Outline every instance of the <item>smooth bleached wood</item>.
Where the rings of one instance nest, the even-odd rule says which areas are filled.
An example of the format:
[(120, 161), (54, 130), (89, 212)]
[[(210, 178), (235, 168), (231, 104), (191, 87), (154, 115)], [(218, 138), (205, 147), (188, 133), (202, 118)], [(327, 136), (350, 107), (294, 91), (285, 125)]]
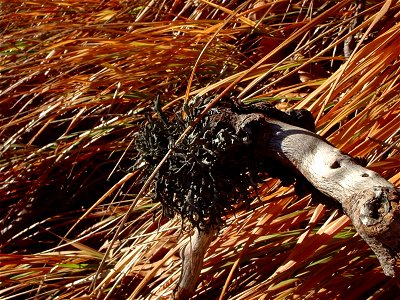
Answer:
[(190, 298), (193, 294), (197, 286), (198, 280), (202, 267), (205, 254), (210, 244), (214, 238), (218, 230), (212, 230), (209, 232), (200, 231), (195, 227), (194, 233), (190, 238), (188, 243), (181, 251), (182, 266), (181, 275), (178, 284), (175, 289), (174, 294), (175, 299), (186, 299)]
[(317, 135), (307, 130), (270, 119), (268, 129), (271, 134), (266, 144), (266, 155), (278, 160), (283, 164), (299, 172), (318, 190), (341, 204), (346, 215), (348, 215), (357, 231), (375, 253), (386, 275), (393, 277), (398, 276), (400, 272), (398, 260), (400, 256), (400, 227), (399, 190), (392, 184), (375, 172), (359, 165), (350, 157), (323, 140)]

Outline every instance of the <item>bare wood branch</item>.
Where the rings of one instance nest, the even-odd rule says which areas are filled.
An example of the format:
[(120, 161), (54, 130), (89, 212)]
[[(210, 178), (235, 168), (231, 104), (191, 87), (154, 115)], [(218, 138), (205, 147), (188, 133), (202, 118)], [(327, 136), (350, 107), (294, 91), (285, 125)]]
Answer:
[(399, 203), (400, 199), (399, 192), (393, 185), (378, 174), (359, 165), (350, 157), (323, 140), (317, 135), (307, 130), (274, 120), (269, 119), (268, 130), (271, 134), (270, 138), (266, 143), (266, 155), (298, 171), (316, 188), (323, 193), (341, 204), (345, 213), (349, 216), (356, 230), (376, 254), (386, 275), (393, 277), (399, 275), (400, 271), (396, 265), (400, 254), (400, 210)]
[(190, 238), (188, 243), (181, 251), (182, 266), (181, 275), (177, 286), (174, 291), (174, 298), (180, 300), (187, 299), (192, 296), (197, 285), (199, 276), (201, 271), (205, 254), (210, 244), (214, 238), (218, 230), (211, 230), (208, 232), (200, 231), (195, 227), (194, 233)]

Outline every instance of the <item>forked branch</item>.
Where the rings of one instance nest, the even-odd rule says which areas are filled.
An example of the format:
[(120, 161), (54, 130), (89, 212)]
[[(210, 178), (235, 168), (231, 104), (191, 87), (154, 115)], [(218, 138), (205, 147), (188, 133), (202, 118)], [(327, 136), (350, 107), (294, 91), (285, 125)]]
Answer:
[[(356, 161), (333, 146), (311, 131), (314, 126), (310, 113), (295, 110), (286, 114), (272, 107), (260, 105), (241, 110), (224, 108), (213, 112), (204, 124), (198, 138), (194, 133), (186, 148), (180, 149), (181, 153), (189, 150), (195, 161), (200, 161), (198, 152), (209, 154), (208, 159), (204, 159), (206, 174), (202, 178), (202, 183), (208, 180), (213, 184), (215, 176), (220, 176), (219, 169), (233, 162), (243, 161), (253, 166), (248, 169), (254, 171), (254, 166), (265, 168), (255, 170), (268, 172), (275, 171), (267, 168), (284, 169), (296, 176), (303, 176), (319, 191), (342, 206), (344, 213), (349, 216), (356, 230), (376, 254), (386, 275), (394, 277), (400, 274), (397, 262), (400, 255), (400, 223), (399, 190), (378, 174), (356, 163)], [(180, 204), (172, 203), (171, 207), (190, 220), (202, 220), (195, 224), (195, 233), (181, 253), (183, 262), (181, 277), (174, 296), (179, 299), (186, 299), (194, 292), (201, 269), (204, 255), (216, 232), (218, 227), (208, 220), (219, 221), (219, 215), (214, 215), (214, 210), (220, 209), (221, 215), (224, 210), (219, 207), (223, 203), (229, 203), (229, 193), (210, 193), (221, 186), (211, 186), (210, 191), (203, 195), (215, 197), (219, 195), (228, 195), (224, 202), (216, 203), (212, 198), (210, 204), (217, 205), (211, 208), (201, 202), (202, 207), (185, 206), (188, 200), (199, 203), (199, 199), (206, 200), (196, 195), (196, 191), (204, 191), (207, 186), (199, 187), (193, 182), (186, 196), (182, 192)], [(186, 165), (191, 170), (195, 169), (185, 161), (179, 165), (182, 171)], [(165, 188), (170, 186), (169, 177), (163, 177)], [(175, 167), (175, 162), (183, 156), (177, 156), (170, 162), (170, 166)], [(229, 186), (223, 185), (234, 196), (236, 191), (229, 190)], [(197, 145), (194, 151), (190, 150), (191, 145)], [(192, 211), (190, 215), (184, 215), (185, 211)], [(239, 171), (247, 169), (237, 166)], [(201, 230), (201, 226), (208, 226), (205, 230)], [(164, 190), (159, 188), (160, 196)], [(181, 186), (187, 186), (184, 180)], [(203, 215), (204, 211), (210, 215)], [(213, 172), (211, 176), (208, 172)]]

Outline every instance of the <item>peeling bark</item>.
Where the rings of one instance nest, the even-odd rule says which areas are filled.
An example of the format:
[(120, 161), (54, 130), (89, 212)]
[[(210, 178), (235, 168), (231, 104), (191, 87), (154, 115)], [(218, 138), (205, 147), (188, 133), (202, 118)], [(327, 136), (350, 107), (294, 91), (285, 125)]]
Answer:
[[(275, 117), (258, 111), (241, 114), (224, 108), (219, 115), (215, 115), (213, 121), (228, 120), (244, 143), (253, 145), (253, 156), (256, 161), (267, 161), (271, 164), (280, 164), (295, 173), (305, 177), (316, 189), (341, 205), (345, 214), (351, 219), (354, 226), (357, 231), (375, 253), (386, 275), (394, 277), (399, 275), (400, 239), (400, 210), (399, 203), (400, 199), (399, 190), (392, 184), (376, 173), (357, 164), (355, 160), (328, 143), (316, 134), (306, 129), (309, 124), (305, 124), (304, 128), (288, 124), (291, 118), (283, 115), (284, 122), (276, 120)], [(211, 233), (202, 232), (197, 230), (181, 253), (183, 262), (181, 277), (174, 296), (178, 299), (187, 299), (194, 292), (201, 269), (204, 255), (217, 230)]]

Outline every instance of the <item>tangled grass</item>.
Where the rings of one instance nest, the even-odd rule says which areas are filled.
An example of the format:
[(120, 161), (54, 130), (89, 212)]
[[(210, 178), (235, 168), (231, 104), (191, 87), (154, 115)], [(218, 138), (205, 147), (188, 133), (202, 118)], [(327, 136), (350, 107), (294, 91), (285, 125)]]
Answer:
[[(317, 118), (317, 132), (343, 151), (365, 158), (369, 167), (396, 185), (400, 186), (400, 132), (399, 69), (400, 2), (396, 1), (276, 1), (174, 1), (50, 1), (1, 1), (0, 6), (0, 251), (0, 298), (5, 299), (90, 299), (143, 299), (168, 298), (178, 279), (180, 267), (179, 250), (189, 239), (189, 233), (181, 231), (180, 220), (163, 218), (160, 204), (151, 200), (148, 191), (140, 193), (145, 180), (143, 170), (137, 162), (136, 136), (158, 95), (164, 104), (162, 110), (170, 113), (196, 97), (215, 96), (208, 109), (231, 92), (244, 102), (265, 101), (283, 108), (307, 108)], [(247, 209), (226, 215), (225, 225), (207, 253), (195, 299), (279, 299), (288, 297), (385, 299), (397, 296), (399, 291), (397, 279), (385, 278), (374, 255), (357, 235), (346, 217), (331, 209), (311, 201), (310, 196), (299, 197), (292, 187), (283, 187), (277, 179), (268, 178), (258, 185), (259, 200), (255, 199)]]

